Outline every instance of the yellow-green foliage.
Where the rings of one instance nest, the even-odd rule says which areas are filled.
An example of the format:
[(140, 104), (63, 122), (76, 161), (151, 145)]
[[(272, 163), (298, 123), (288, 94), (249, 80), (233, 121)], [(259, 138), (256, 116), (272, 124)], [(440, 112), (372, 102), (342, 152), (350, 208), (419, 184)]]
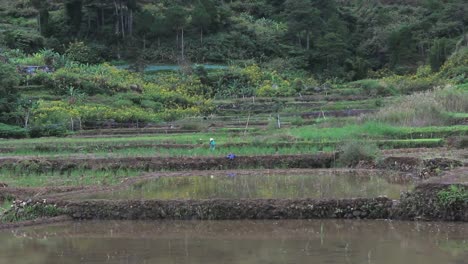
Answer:
[(257, 96), (266, 97), (286, 96), (290, 96), (294, 95), (295, 91), (292, 86), (289, 80), (287, 80), (281, 76), (275, 71), (267, 71), (263, 70), (257, 65), (253, 65), (241, 69), (241, 73), (248, 77), (248, 84), (254, 87)]
[(416, 92), (426, 91), (431, 89), (444, 83), (438, 75), (431, 73), (431, 70), (429, 66), (424, 66), (419, 68), (416, 74), (403, 76), (397, 75), (393, 75), (382, 79), (382, 82), (388, 87), (397, 91), (402, 94), (410, 94)]
[(29, 56), (22, 56), (14, 58), (12, 58), (12, 63), (18, 65), (30, 65), (41, 66), (45, 65), (45, 61), (44, 57), (42, 53), (34, 53), (33, 55)]
[(460, 83), (466, 82), (468, 79), (468, 47), (463, 47), (454, 53), (444, 64), (441, 68), (439, 75), (442, 77), (451, 79), (455, 82)]
[(112, 93), (128, 91), (131, 85), (144, 85), (144, 81), (135, 74), (124, 70), (120, 70), (108, 64), (92, 65), (86, 65), (74, 63), (69, 63), (68, 65), (60, 69), (53, 74), (53, 87), (60, 93), (65, 93), (68, 89), (68, 87), (73, 87), (81, 90), (89, 94), (104, 93), (112, 94)]

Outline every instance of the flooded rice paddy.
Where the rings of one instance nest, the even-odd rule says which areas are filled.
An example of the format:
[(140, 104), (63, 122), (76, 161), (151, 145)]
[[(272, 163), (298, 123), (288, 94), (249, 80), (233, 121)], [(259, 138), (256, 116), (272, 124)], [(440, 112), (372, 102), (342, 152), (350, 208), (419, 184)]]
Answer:
[(79, 197), (86, 199), (206, 199), (225, 198), (229, 199), (254, 198), (273, 198), (277, 199), (288, 198), (325, 198), (369, 198), (381, 196), (398, 199), (401, 192), (410, 190), (413, 184), (403, 183), (399, 175), (375, 175), (364, 173), (342, 172), (319, 173), (312, 175), (295, 175), (241, 174), (234, 172), (228, 172), (224, 175), (185, 176), (181, 177), (161, 177), (133, 184), (128, 188), (111, 192), (95, 193)]
[(49, 264), (62, 263), (68, 264), (81, 263), (206, 263), (240, 263), (249, 264), (268, 263), (272, 264), (281, 263), (367, 263), (390, 264), (398, 263), (453, 264), (467, 263), (468, 255), (468, 223), (432, 223), (377, 221), (289, 220), (287, 221), (155, 221), (151, 222), (127, 221), (103, 221), (73, 222), (11, 230), (0, 231), (0, 263), (45, 263)]

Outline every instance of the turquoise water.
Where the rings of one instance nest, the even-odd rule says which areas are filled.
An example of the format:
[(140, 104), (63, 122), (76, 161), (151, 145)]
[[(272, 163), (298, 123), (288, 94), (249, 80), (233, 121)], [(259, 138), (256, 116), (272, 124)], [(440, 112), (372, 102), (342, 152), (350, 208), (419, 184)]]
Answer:
[[(181, 67), (177, 65), (150, 65), (145, 68), (145, 72), (162, 71), (176, 71), (180, 69)], [(224, 65), (204, 64), (196, 64), (192, 67), (202, 66), (207, 70), (212, 70), (225, 69), (229, 67)], [(120, 69), (125, 69), (129, 68), (129, 65), (121, 65), (119, 66), (115, 66)]]

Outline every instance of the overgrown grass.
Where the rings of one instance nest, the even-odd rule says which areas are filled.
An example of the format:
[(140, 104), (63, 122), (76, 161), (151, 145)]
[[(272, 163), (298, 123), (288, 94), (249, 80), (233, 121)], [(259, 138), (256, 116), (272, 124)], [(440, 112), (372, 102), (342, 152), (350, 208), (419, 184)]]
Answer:
[[(306, 154), (312, 154), (320, 151), (333, 151), (334, 149), (333, 145), (319, 148), (313, 145), (300, 145), (287, 147), (265, 146), (251, 146), (228, 147), (217, 146), (215, 151), (211, 151), (208, 146), (197, 148), (186, 149), (176, 148), (131, 148), (119, 149), (111, 151), (100, 150), (87, 152), (83, 152), (80, 154), (92, 154), (93, 157), (110, 157), (114, 158), (121, 157), (152, 157), (156, 156), (161, 157), (190, 157), (213, 156), (223, 156), (232, 153), (239, 155), (249, 156), (264, 155), (272, 155), (276, 154), (281, 155)], [(58, 150), (49, 152), (45, 152), (34, 150), (20, 149), (11, 153), (1, 154), (4, 156), (9, 156), (13, 155), (18, 156), (24, 156), (49, 157), (62, 158), (66, 157), (77, 156), (76, 151), (70, 150)]]
[(56, 171), (41, 172), (33, 171), (25, 171), (19, 167), (13, 170), (3, 169), (0, 170), (0, 177), (4, 183), (6, 183), (11, 187), (23, 187), (68, 186), (101, 186), (118, 184), (125, 178), (139, 176), (141, 172), (134, 170), (102, 170), (98, 171), (88, 170), (72, 170), (65, 173), (61, 173)]
[(377, 113), (371, 116), (369, 119), (394, 125), (403, 126), (413, 126), (417, 127), (426, 126), (437, 126), (450, 124), (452, 119), (449, 112), (464, 112), (468, 111), (468, 91), (452, 86), (441, 89), (437, 89), (420, 93), (416, 93), (408, 96), (403, 97), (397, 102), (383, 108)]
[[(189, 144), (198, 145), (202, 148), (208, 148), (208, 139), (213, 136), (219, 145), (249, 143), (253, 145), (257, 143), (263, 144), (285, 142), (334, 142), (341, 141), (353, 138), (379, 140), (390, 139), (442, 138), (448, 136), (468, 134), (468, 126), (451, 126), (409, 127), (399, 127), (377, 122), (369, 122), (358, 124), (354, 123), (338, 127), (319, 127), (327, 124), (312, 125), (292, 128), (269, 130), (264, 130), (254, 133), (229, 133), (223, 132), (159, 135), (152, 135), (117, 137), (63, 138), (47, 138), (12, 140), (0, 140), (0, 148), (13, 148), (19, 150), (16, 154), (25, 155), (46, 152), (49, 148), (56, 152), (58, 146), (63, 146), (64, 149), (71, 148), (81, 148), (85, 149), (84, 154), (87, 150), (104, 152), (107, 146), (121, 146), (132, 148), (132, 146), (144, 144), (150, 145), (161, 144)], [(27, 152), (21, 152), (23, 148)], [(38, 152), (30, 151), (36, 149)]]

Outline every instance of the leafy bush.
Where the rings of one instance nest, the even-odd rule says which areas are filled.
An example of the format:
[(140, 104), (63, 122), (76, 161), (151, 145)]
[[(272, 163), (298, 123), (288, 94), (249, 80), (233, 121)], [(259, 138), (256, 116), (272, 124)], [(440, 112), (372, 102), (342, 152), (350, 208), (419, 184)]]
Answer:
[(18, 98), (17, 91), (18, 90), (14, 88), (19, 84), (20, 77), (16, 70), (14, 66), (9, 64), (0, 62), (0, 121), (11, 121), (10, 114), (15, 111), (17, 104)]
[(373, 143), (362, 141), (351, 141), (346, 143), (345, 143), (341, 149), (339, 156), (338, 163), (344, 166), (356, 166), (359, 162), (364, 161), (373, 161), (377, 158), (379, 151), (378, 147)]
[(52, 84), (52, 74), (50, 73), (45, 72), (41, 71), (38, 71), (37, 73), (33, 75), (29, 78), (28, 83), (30, 85), (49, 85), (51, 82)]
[(32, 138), (45, 137), (59, 137), (67, 135), (67, 129), (64, 124), (45, 124), (47, 125), (34, 126), (31, 128), (29, 133)]
[(9, 30), (4, 33), (5, 42), (9, 48), (14, 49), (19, 49), (27, 53), (32, 53), (44, 47), (44, 39), (39, 33), (35, 31), (31, 31), (21, 30)]
[(27, 137), (28, 133), (29, 132), (25, 129), (20, 127), (0, 123), (0, 138), (23, 138)]
[(450, 185), (449, 189), (439, 191), (437, 195), (440, 204), (446, 207), (453, 205), (457, 203), (467, 203), (468, 201), (468, 190), (464, 186)]
[(33, 204), (29, 201), (22, 201), (18, 200), (13, 202), (13, 204), (10, 209), (6, 212), (0, 217), (0, 221), (5, 222), (14, 222), (31, 220), (44, 217), (53, 217), (62, 215), (66, 212), (63, 209), (59, 208), (55, 205), (45, 204), (45, 199), (43, 203), (37, 202)]
[(361, 88), (364, 92), (367, 95), (375, 97), (376, 96), (388, 96), (395, 95), (397, 92), (392, 85), (388, 85), (380, 80), (368, 79), (365, 80), (356, 81), (352, 83), (351, 82), (351, 87), (357, 88)]
[(67, 57), (74, 61), (86, 64), (88, 63), (93, 64), (101, 62), (102, 60), (98, 51), (95, 46), (94, 48), (90, 47), (83, 42), (72, 42), (74, 43), (70, 43), (68, 48), (65, 53)]
[(439, 72), (440, 77), (451, 79), (457, 83), (465, 83), (468, 79), (468, 47), (464, 47), (452, 54), (452, 55), (444, 64), (441, 68), (440, 73)]

